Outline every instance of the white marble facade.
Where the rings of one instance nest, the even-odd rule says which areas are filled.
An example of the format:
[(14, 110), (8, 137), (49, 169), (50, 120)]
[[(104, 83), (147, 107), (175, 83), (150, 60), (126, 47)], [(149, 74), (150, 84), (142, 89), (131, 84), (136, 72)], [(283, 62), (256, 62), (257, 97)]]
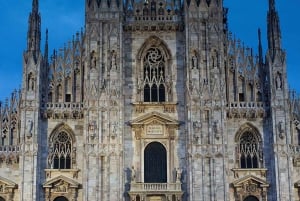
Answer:
[(86, 0), (86, 19), (85, 30), (77, 34), (67, 47), (54, 53), (48, 60), (48, 40), (46, 40), (45, 52), (41, 53), (39, 0), (33, 0), (33, 6), (29, 18), (29, 27), (27, 39), (27, 49), (24, 53), (24, 62), (22, 91), (13, 93), (10, 101), (0, 106), (1, 143), (0, 148), (0, 201), (212, 201), (298, 201), (300, 197), (300, 150), (299, 141), (300, 101), (289, 93), (286, 70), (286, 56), (281, 47), (281, 36), (278, 17), (274, 0), (269, 0), (268, 23), (268, 52), (262, 55), (261, 36), (259, 32), (257, 55), (232, 37), (227, 27), (227, 9), (223, 7), (222, 0), (161, 1), (157, 0), (141, 1), (108, 1)]

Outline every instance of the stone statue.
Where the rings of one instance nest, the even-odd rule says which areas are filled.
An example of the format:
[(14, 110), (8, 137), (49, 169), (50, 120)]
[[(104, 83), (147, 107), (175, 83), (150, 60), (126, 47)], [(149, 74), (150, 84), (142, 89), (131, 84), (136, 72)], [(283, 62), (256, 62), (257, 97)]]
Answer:
[(282, 83), (280, 74), (278, 73), (276, 77), (276, 87), (279, 91), (282, 87)]
[(176, 182), (180, 182), (181, 181), (182, 173), (182, 169), (178, 168), (176, 170)]
[(91, 52), (90, 61), (90, 68), (96, 68), (97, 62), (96, 52), (94, 50)]
[(136, 181), (136, 172), (134, 168), (134, 166), (132, 166), (131, 171), (131, 181), (134, 182)]
[(116, 55), (116, 53), (113, 49), (111, 57), (111, 69), (113, 70), (117, 70)]
[(282, 140), (285, 136), (284, 127), (284, 122), (282, 121), (281, 120), (278, 124), (278, 130), (279, 136)]
[(198, 66), (198, 58), (194, 55), (192, 58), (192, 69), (196, 68), (197, 70)]
[(26, 133), (26, 135), (30, 137), (31, 136), (32, 136), (33, 122), (30, 118), (27, 122)]

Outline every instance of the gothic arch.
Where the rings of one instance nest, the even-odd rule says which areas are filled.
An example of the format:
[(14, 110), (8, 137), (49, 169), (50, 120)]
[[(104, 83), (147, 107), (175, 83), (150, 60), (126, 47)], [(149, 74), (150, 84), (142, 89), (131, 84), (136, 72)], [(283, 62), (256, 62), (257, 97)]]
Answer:
[(68, 199), (63, 196), (58, 196), (60, 197), (57, 197), (53, 200), (56, 201), (68, 201)]
[(249, 123), (246, 123), (242, 125), (237, 132), (235, 136), (235, 142), (238, 143), (243, 133), (247, 132), (247, 131), (252, 133), (256, 136), (258, 141), (261, 142), (262, 142), (262, 138), (260, 133), (257, 128), (253, 125)]
[(53, 138), (55, 133), (60, 133), (58, 132), (64, 131), (68, 133), (72, 139), (72, 142), (75, 143), (76, 141), (76, 139), (73, 131), (72, 128), (70, 128), (67, 124), (63, 123), (58, 124), (55, 128), (54, 128), (49, 137), (48, 141), (54, 140), (51, 138)]
[(145, 147), (144, 152), (144, 182), (147, 183), (167, 183), (167, 150), (163, 144), (158, 142), (151, 142)]
[(151, 36), (151, 37), (147, 39), (141, 47), (137, 54), (137, 69), (136, 69), (138, 77), (137, 78), (137, 88), (139, 96), (138, 101), (151, 102), (163, 102), (172, 100), (172, 85), (171, 58), (172, 58), (170, 50), (167, 46), (162, 40), (155, 36)]
[(259, 201), (259, 199), (255, 196), (250, 196), (246, 197), (243, 201)]
[(73, 165), (75, 164), (76, 158), (75, 137), (73, 132), (71, 128), (67, 125), (63, 123), (62, 123), (55, 128), (49, 137), (48, 142), (48, 164), (49, 168), (54, 169), (72, 169)]
[(262, 165), (262, 141), (261, 136), (258, 131), (255, 127), (247, 123), (242, 126), (239, 130), (235, 138), (235, 141), (237, 145), (236, 150), (236, 157), (239, 168), (247, 168), (245, 169), (260, 168)]
[(137, 54), (137, 59), (140, 63), (144, 57), (148, 49), (154, 46), (158, 47), (162, 50), (163, 54), (168, 61), (172, 60), (170, 59), (172, 58), (170, 49), (169, 49), (167, 44), (162, 40), (159, 37), (155, 36), (150, 36), (143, 44), (139, 50)]

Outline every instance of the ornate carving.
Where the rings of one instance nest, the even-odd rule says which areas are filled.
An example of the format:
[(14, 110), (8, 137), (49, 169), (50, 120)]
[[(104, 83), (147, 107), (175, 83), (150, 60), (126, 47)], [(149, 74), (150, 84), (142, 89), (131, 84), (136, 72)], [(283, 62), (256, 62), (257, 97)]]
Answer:
[(44, 104), (42, 105), (42, 109), (41, 114), (42, 112), (42, 117), (46, 119), (82, 119), (83, 117), (83, 112), (84, 106), (83, 108), (83, 103), (52, 103), (48, 102), (50, 103)]
[(66, 181), (61, 180), (59, 181), (54, 184), (53, 183), (54, 189), (54, 191), (57, 193), (67, 193), (68, 189), (68, 183), (64, 182)]
[(260, 118), (264, 118), (266, 115), (268, 106), (261, 102), (232, 102), (227, 104), (227, 117), (230, 118), (244, 118), (251, 119)]
[(97, 124), (96, 121), (90, 121), (89, 125), (88, 123), (88, 128), (89, 134), (92, 140), (93, 139), (96, 137)]
[(284, 123), (285, 122), (281, 121), (277, 124), (277, 127), (279, 138), (284, 139), (285, 135), (284, 127)]

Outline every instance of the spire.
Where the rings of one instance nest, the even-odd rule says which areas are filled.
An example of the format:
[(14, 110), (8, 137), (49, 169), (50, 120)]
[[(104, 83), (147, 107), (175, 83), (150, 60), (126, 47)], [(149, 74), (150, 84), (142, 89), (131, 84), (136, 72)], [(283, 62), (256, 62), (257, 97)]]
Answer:
[(47, 64), (48, 62), (48, 29), (46, 29), (46, 33), (45, 46), (44, 54), (44, 58)]
[(32, 10), (29, 16), (29, 21), (27, 37), (27, 51), (30, 51), (36, 53), (40, 52), (41, 30), (40, 32), (41, 26), (41, 19), (40, 14), (38, 8), (38, 0), (33, 0), (32, 3)]
[(275, 7), (275, 0), (269, 0), (269, 4), (268, 19), (267, 24), (268, 22), (268, 46), (271, 56), (274, 57), (276, 51), (281, 50), (281, 33), (280, 28), (279, 17)]
[(275, 12), (275, 0), (269, 0), (269, 10), (274, 10)]
[(261, 35), (261, 31), (262, 30), (258, 29), (258, 41), (259, 39), (258, 43), (259, 42), (258, 46), (259, 58), (259, 64), (262, 65), (263, 61), (263, 51), (262, 46)]
[(32, 5), (32, 12), (34, 13), (38, 13), (38, 8), (39, 8), (38, 4), (38, 0), (33, 0)]

